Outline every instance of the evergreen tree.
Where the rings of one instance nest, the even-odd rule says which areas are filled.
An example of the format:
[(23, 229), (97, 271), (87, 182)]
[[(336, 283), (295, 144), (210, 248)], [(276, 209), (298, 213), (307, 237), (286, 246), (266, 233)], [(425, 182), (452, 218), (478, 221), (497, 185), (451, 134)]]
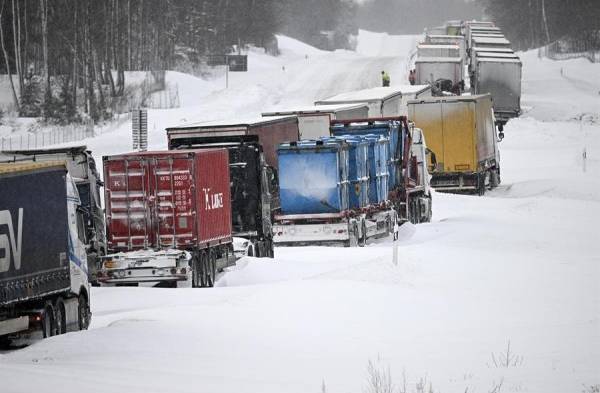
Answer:
[(35, 76), (25, 80), (24, 88), (20, 95), (21, 98), (19, 110), (20, 109), (19, 115), (23, 117), (39, 117), (41, 114), (41, 96), (40, 77)]

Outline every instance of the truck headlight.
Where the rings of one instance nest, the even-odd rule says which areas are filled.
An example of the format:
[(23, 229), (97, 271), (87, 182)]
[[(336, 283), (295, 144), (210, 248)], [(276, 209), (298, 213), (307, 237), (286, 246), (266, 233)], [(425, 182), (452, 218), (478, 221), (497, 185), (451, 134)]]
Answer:
[(118, 264), (116, 261), (112, 260), (105, 260), (103, 264), (105, 269), (112, 269), (117, 268)]

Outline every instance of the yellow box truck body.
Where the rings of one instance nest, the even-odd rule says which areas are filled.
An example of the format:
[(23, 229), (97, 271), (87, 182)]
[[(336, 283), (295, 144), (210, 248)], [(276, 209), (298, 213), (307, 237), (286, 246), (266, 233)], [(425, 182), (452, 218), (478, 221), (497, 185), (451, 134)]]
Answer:
[(435, 189), (443, 191), (466, 191), (483, 193), (486, 188), (493, 188), (500, 183), (500, 166), (496, 132), (493, 114), (493, 104), (490, 94), (473, 96), (457, 96), (435, 97), (410, 101), (408, 105), (408, 115), (415, 125), (423, 130), (429, 149), (435, 154), (435, 159), (431, 184)]

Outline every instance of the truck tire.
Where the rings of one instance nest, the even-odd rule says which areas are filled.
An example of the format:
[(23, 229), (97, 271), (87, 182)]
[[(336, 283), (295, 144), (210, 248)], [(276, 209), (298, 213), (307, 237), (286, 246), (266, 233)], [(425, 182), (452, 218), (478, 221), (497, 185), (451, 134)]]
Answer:
[(91, 319), (91, 314), (87, 297), (86, 293), (82, 293), (79, 297), (78, 302), (78, 322), (79, 330), (86, 330), (89, 326)]
[(66, 310), (65, 305), (63, 300), (60, 296), (56, 301), (54, 306), (55, 312), (55, 317), (56, 335), (60, 335), (66, 333)]
[(499, 175), (498, 170), (494, 168), (494, 169), (491, 170), (490, 175), (490, 189), (493, 189), (497, 187), (500, 183), (500, 179)]
[(198, 262), (199, 267), (198, 272), (199, 270), (199, 287), (203, 287), (202, 288), (207, 286), (207, 279), (208, 271), (207, 273), (208, 265), (208, 250), (204, 250), (200, 252), (199, 263)]
[(345, 246), (348, 247), (356, 247), (358, 244), (358, 225), (355, 221), (350, 229), (349, 227), (349, 239), (345, 242)]
[(367, 231), (365, 221), (363, 220), (361, 224), (361, 235), (359, 239), (359, 244), (358, 242), (359, 247), (363, 247), (366, 245), (367, 241)]
[(200, 286), (201, 282), (200, 277), (199, 258), (199, 254), (197, 254), (193, 256), (192, 261), (192, 288), (196, 288)]
[(216, 252), (214, 249), (210, 249), (208, 253), (208, 257), (206, 260), (206, 287), (213, 287), (215, 282), (216, 272)]
[(55, 331), (54, 312), (52, 304), (49, 302), (47, 302), (44, 307), (43, 318), (42, 316), (41, 326), (42, 330), (43, 338), (47, 338), (55, 335)]
[(267, 257), (272, 258), (274, 258), (274, 244), (273, 240), (269, 238), (266, 242), (267, 246), (266, 245), (268, 255), (267, 256)]
[(426, 197), (426, 198), (428, 202), (428, 206), (425, 219), (424, 222), (428, 222), (427, 223), (431, 222), (432, 216), (432, 201), (433, 201), (430, 195)]
[(12, 341), (7, 337), (9, 336), (0, 336), (0, 350), (7, 350), (11, 349), (11, 347)]
[(483, 196), (485, 193), (486, 186), (485, 185), (485, 173), (479, 173), (477, 177), (478, 182), (477, 193), (479, 196)]
[(257, 244), (257, 248), (256, 257), (260, 258), (264, 258), (266, 253), (265, 250), (265, 242), (263, 241), (258, 241)]

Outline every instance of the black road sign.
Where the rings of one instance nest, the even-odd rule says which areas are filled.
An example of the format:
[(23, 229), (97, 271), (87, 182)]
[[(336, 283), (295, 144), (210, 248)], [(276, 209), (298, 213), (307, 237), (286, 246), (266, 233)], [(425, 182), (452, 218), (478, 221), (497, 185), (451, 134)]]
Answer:
[(229, 66), (229, 71), (234, 72), (246, 72), (247, 70), (247, 55), (227, 55), (227, 62)]

